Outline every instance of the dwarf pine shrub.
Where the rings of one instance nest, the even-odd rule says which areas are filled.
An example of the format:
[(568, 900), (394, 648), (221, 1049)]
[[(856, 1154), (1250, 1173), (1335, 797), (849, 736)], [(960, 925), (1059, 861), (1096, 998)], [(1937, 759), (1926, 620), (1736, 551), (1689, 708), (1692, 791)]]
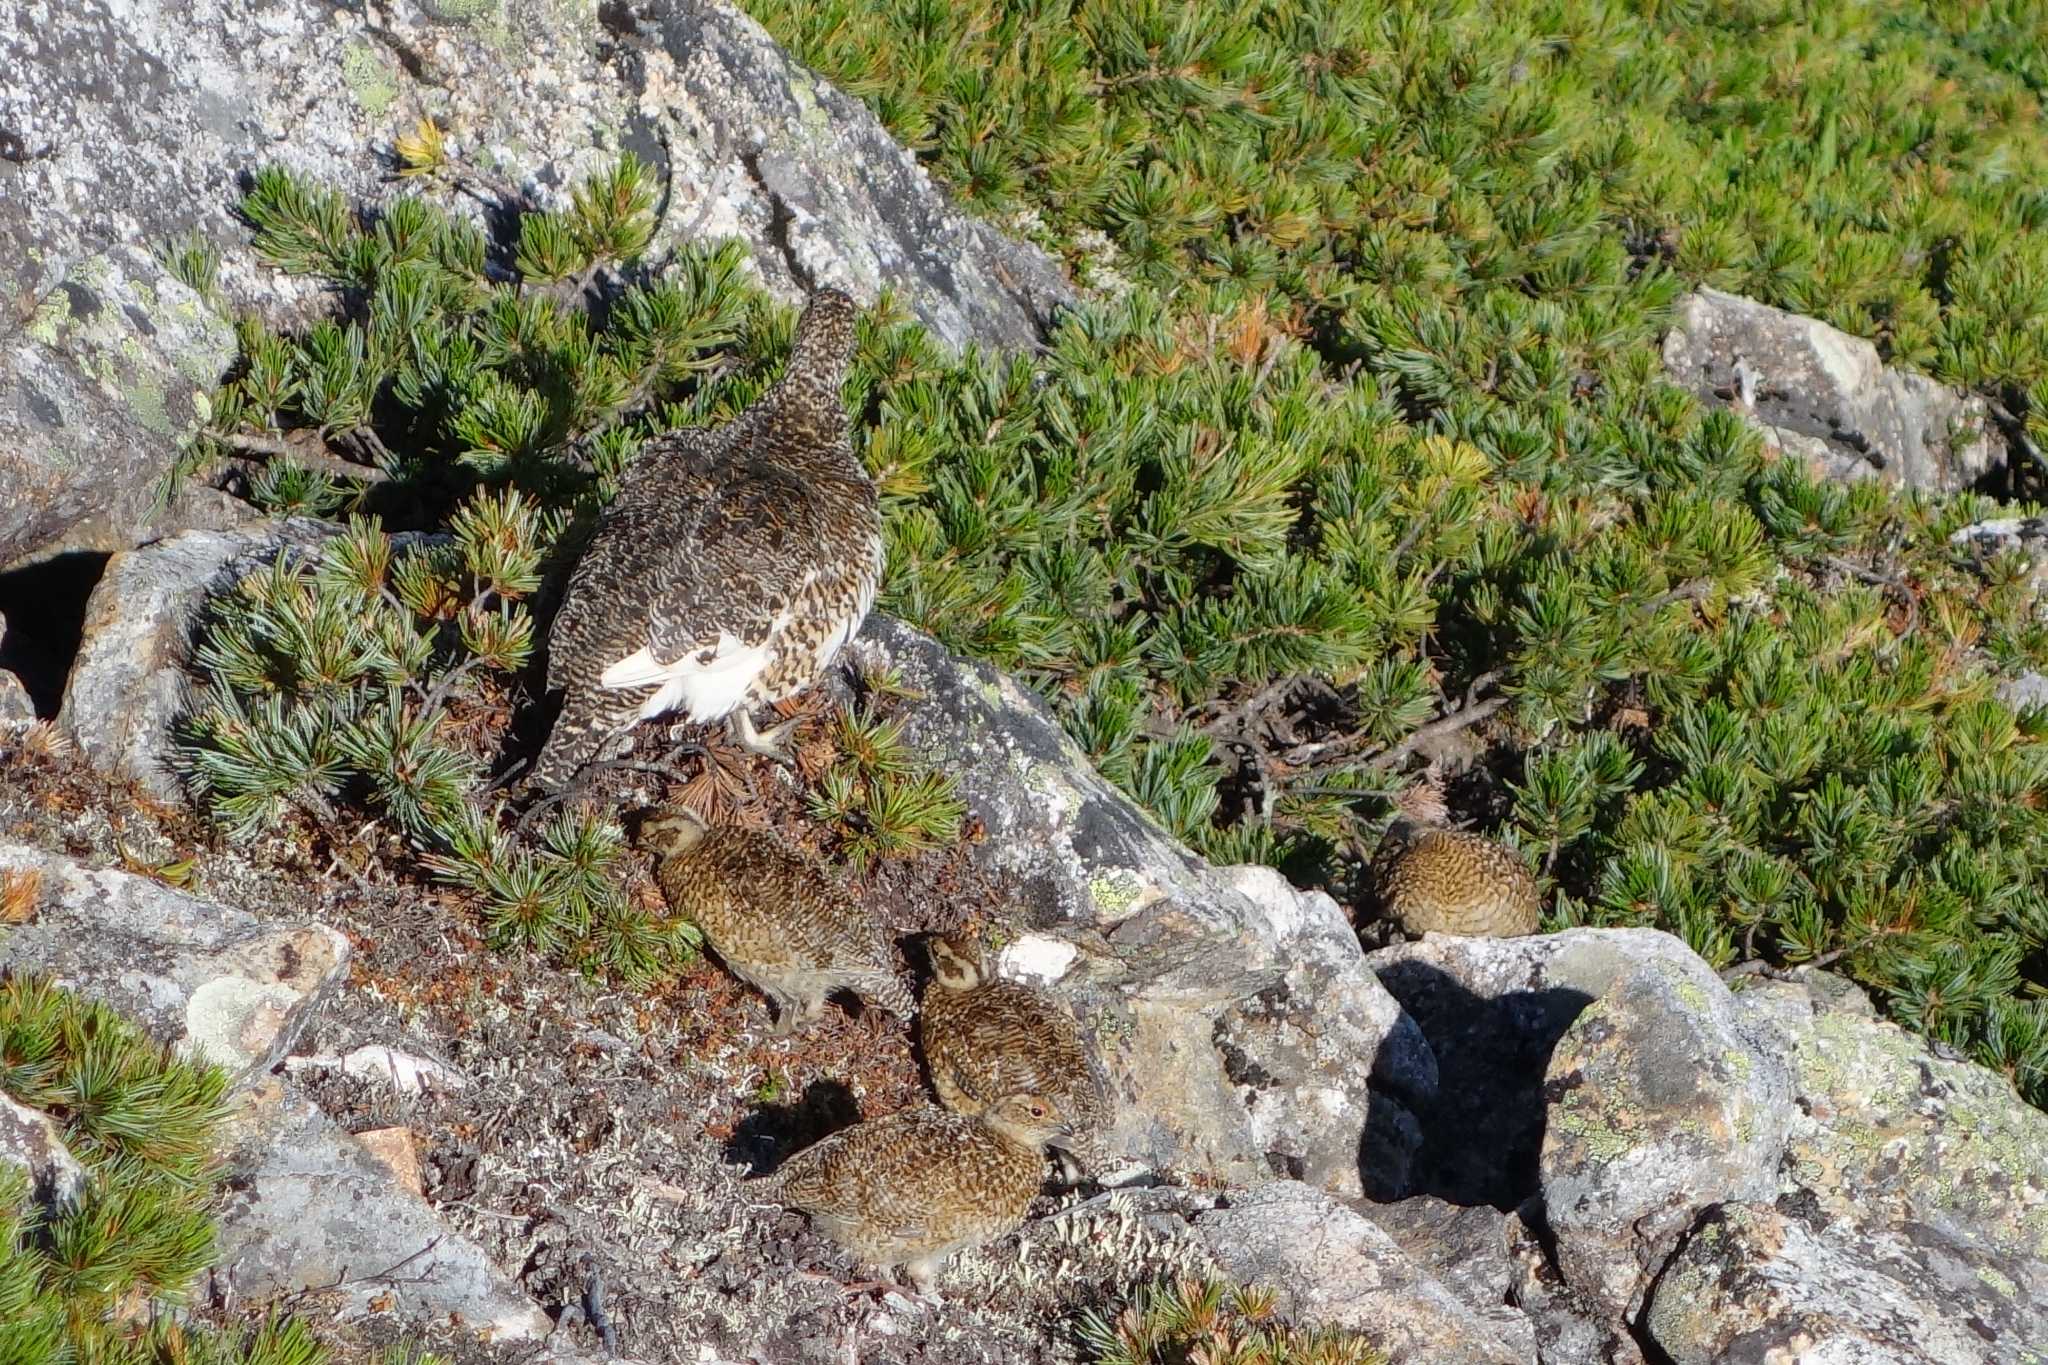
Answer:
[[(1896, 1017), (2001, 1069), (2037, 1102), (2048, 1098), (2047, 716), (1999, 700), (1998, 677), (2048, 660), (2030, 565), (1949, 544), (1995, 504), (1828, 482), (1766, 454), (1740, 420), (1663, 382), (1655, 342), (1681, 289), (1708, 280), (1816, 311), (2025, 415), (2041, 383), (2041, 319), (2012, 291), (2040, 274), (2039, 197), (2003, 169), (2041, 139), (2024, 62), (1932, 12), (1830, 14), (1339, 3), (1183, 7), (843, 3), (756, 7), (830, 73), (866, 95), (974, 203), (1032, 214), (1085, 278), (1122, 286), (1059, 324), (1040, 356), (947, 355), (886, 305), (864, 318), (847, 404), (883, 498), (889, 557), (882, 606), (1036, 687), (1104, 772), (1210, 857), (1263, 860), (1348, 895), (1406, 768), (1433, 735), (1474, 736), (1482, 760), (1454, 804), (1520, 847), (1556, 893), (1549, 924), (1657, 925), (1715, 962), (1831, 963), (1865, 983)], [(605, 870), (618, 836), (602, 816), (562, 814), (537, 846), (515, 840), (478, 792), (533, 645), (534, 586), (568, 560), (649, 433), (734, 414), (767, 386), (794, 318), (759, 295), (732, 245), (687, 244), (659, 271), (634, 259), (652, 238), (643, 171), (629, 158), (495, 244), (436, 204), (460, 158), (413, 132), (411, 192), (368, 214), (277, 169), (259, 174), (244, 209), (266, 261), (334, 284), (335, 317), (289, 337), (244, 324), (241, 357), (188, 472), (227, 470), (272, 510), (368, 518), (237, 592), (201, 659), (213, 689), (191, 732), (194, 775), (222, 819), (250, 828), (351, 800), (377, 808), (479, 897), (494, 935), (637, 973), (680, 947), (680, 929), (641, 916)], [(810, 807), (859, 859), (949, 839), (958, 803), (896, 769), (885, 709), (849, 717)]]
[(1091, 1312), (1082, 1317), (1078, 1335), (1092, 1365), (1173, 1365), (1198, 1361), (1208, 1365), (1382, 1365), (1386, 1357), (1362, 1337), (1329, 1329), (1305, 1329), (1286, 1323), (1277, 1315), (1275, 1295), (1263, 1288), (1230, 1286), (1214, 1281), (1183, 1280), (1140, 1290), (1114, 1313)]
[(62, 1205), (37, 1202), (18, 1169), (0, 1164), (0, 1360), (12, 1365), (60, 1365), (83, 1360), (132, 1365), (325, 1365), (329, 1353), (295, 1320), (277, 1318), (246, 1331), (217, 1332), (179, 1324), (170, 1313), (136, 1313), (150, 1301), (176, 1305), (191, 1278), (212, 1260), (217, 1128), (222, 1116), (227, 1077), (216, 1068), (175, 1059), (116, 1012), (24, 973), (0, 977), (0, 1094), (53, 1117), (85, 1176), (75, 1199)]
[[(1036, 443), (1005, 407), (1000, 439), (1034, 455), (1031, 497), (1003, 499), (1014, 463), (965, 457), (966, 486), (941, 479), (899, 532), (892, 600), (958, 644), (1036, 674), (1106, 770), (1207, 851), (1313, 864), (1349, 843), (1353, 793), (1380, 785), (1372, 761), (1421, 723), (1505, 698), (1492, 756), (1514, 836), (1561, 891), (1554, 923), (1656, 923), (1722, 964), (1737, 956), (1840, 963), (1916, 1027), (1965, 1046), (2048, 1101), (2048, 917), (2039, 892), (2042, 723), (1991, 698), (1988, 672), (2038, 663), (2043, 638), (2025, 565), (1967, 562), (1945, 535), (1984, 509), (1816, 483), (1789, 465), (1766, 466), (1741, 428), (1660, 383), (1652, 342), (1680, 285), (1729, 288), (1873, 338), (1887, 357), (1988, 395), (2018, 447), (2048, 448), (2048, 196), (2022, 171), (2048, 155), (2038, 28), (2021, 9), (1954, 4), (1514, 5), (1492, 0), (1137, 0), (751, 0), (749, 7), (792, 50), (868, 104), (965, 201), (1036, 237), (1126, 304), (1063, 331), (1035, 391), (1004, 390), (1040, 418)], [(998, 629), (974, 629), (975, 581), (1011, 587)], [(1278, 733), (1335, 704), (1335, 735)], [(1074, 609), (1076, 625), (1032, 627), (1041, 602)], [(1118, 403), (1117, 379), (1147, 389), (1144, 405)]]

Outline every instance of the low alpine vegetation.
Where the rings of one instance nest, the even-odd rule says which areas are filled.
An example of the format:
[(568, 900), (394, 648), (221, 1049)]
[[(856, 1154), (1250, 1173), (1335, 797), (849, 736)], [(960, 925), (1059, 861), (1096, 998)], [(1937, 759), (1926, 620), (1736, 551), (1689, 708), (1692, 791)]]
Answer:
[[(113, 1011), (22, 972), (0, 978), (0, 1095), (52, 1117), (83, 1174), (77, 1188), (31, 1190), (18, 1168), (0, 1164), (0, 1360), (13, 1365), (63, 1365), (77, 1360), (119, 1365), (326, 1365), (328, 1353), (299, 1321), (279, 1318), (242, 1331), (216, 1331), (137, 1309), (149, 1303), (178, 1304), (193, 1276), (212, 1261), (216, 1155), (227, 1077), (217, 1069), (176, 1059)], [(389, 1365), (433, 1365), (435, 1358), (395, 1355)]]
[(1142, 1290), (1112, 1316), (1094, 1312), (1083, 1317), (1079, 1335), (1093, 1365), (1350, 1365), (1384, 1365), (1385, 1357), (1360, 1337), (1331, 1330), (1311, 1330), (1291, 1326), (1277, 1316), (1275, 1296), (1264, 1289), (1228, 1286), (1218, 1282), (1186, 1280)]
[[(1767, 455), (1742, 421), (1663, 382), (1656, 340), (1683, 289), (1712, 281), (1813, 310), (1995, 397), (2018, 423), (2043, 410), (2040, 321), (2009, 291), (2040, 272), (2037, 198), (2000, 169), (2042, 139), (2023, 62), (1930, 12), (1811, 17), (1572, 8), (1521, 13), (1334, 0), (1258, 4), (1197, 27), (1175, 7), (760, 5), (826, 71), (864, 93), (977, 204), (1032, 214), (1085, 277), (1120, 287), (1059, 325), (1041, 356), (946, 355), (887, 304), (864, 319), (848, 407), (883, 496), (889, 555), (882, 607), (1035, 686), (1105, 773), (1211, 858), (1266, 861), (1352, 900), (1393, 791), (1425, 751), (1465, 750), (1452, 809), (1515, 842), (1545, 880), (1549, 923), (1662, 926), (1718, 964), (1827, 962), (1863, 981), (1897, 1017), (2002, 1069), (2034, 1100), (2048, 1100), (2048, 909), (2035, 872), (2048, 858), (2048, 717), (1999, 699), (1999, 678), (2048, 661), (2031, 566), (1950, 544), (1996, 504), (1836, 484)], [(245, 211), (266, 260), (334, 283), (337, 316), (293, 337), (243, 326), (243, 356), (189, 472), (230, 479), (271, 510), (369, 517), (225, 603), (204, 663), (214, 690), (193, 728), (193, 771), (223, 820), (259, 824), (338, 800), (369, 802), (479, 896), (494, 933), (637, 975), (682, 945), (617, 889), (609, 824), (570, 812), (529, 848), (480, 793), (534, 643), (535, 600), (652, 431), (729, 416), (764, 388), (787, 347), (792, 314), (760, 296), (731, 245), (680, 244), (662, 264), (644, 173), (628, 158), (495, 245), (438, 205), (461, 149), (412, 133), (410, 192), (368, 216), (278, 170), (259, 174)], [(841, 722), (844, 757), (810, 794), (850, 857), (883, 856), (951, 836), (951, 794), (901, 770), (883, 709)], [(1785, 120), (1762, 154), (1749, 125)]]

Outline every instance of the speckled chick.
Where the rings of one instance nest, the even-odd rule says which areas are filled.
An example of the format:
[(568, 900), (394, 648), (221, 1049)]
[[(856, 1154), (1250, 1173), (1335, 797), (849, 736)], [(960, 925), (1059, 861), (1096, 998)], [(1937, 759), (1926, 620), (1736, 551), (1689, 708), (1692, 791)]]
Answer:
[(1017, 1228), (1045, 1179), (1044, 1145), (1066, 1133), (1066, 1119), (1053, 1101), (1039, 1095), (1017, 1094), (1002, 1097), (973, 1117), (932, 1107), (904, 1112), (855, 1125), (789, 1157), (773, 1175), (748, 1183), (749, 1192), (807, 1213), (817, 1227), (866, 1265), (884, 1269), (901, 1264), (923, 1293), (952, 1254), (1000, 1238)]
[(562, 709), (528, 779), (541, 790), (559, 790), (587, 764), (617, 750), (634, 723), (673, 711), (699, 724), (730, 718), (743, 747), (778, 755), (784, 726), (763, 735), (754, 730), (751, 709), (797, 695), (819, 679), (868, 614), (882, 573), (883, 541), (875, 486), (852, 448), (840, 391), (855, 347), (855, 306), (846, 294), (828, 289), (811, 297), (783, 376), (753, 407), (723, 426), (678, 430), (652, 441), (636, 461), (569, 577), (548, 640), (547, 689), (563, 694)]
[(1532, 934), (1538, 929), (1540, 902), (1536, 881), (1523, 861), (1506, 847), (1480, 835), (1437, 828), (1446, 816), (1440, 797), (1429, 787), (1416, 787), (1397, 800), (1399, 811), (1374, 859), (1383, 917), (1409, 937), (1431, 932), (1470, 936), (1506, 937)]
[(844, 988), (908, 1021), (914, 1010), (913, 998), (892, 970), (890, 946), (883, 931), (835, 867), (794, 849), (769, 831), (734, 828), (710, 829), (693, 814), (679, 808), (650, 818), (641, 830), (640, 843), (654, 854), (654, 875), (672, 909), (696, 923), (727, 969), (768, 996), (775, 1011), (774, 1035), (781, 1036), (820, 1017), (828, 994)]
[(970, 1115), (984, 1112), (999, 1096), (1023, 1092), (1051, 1098), (1067, 1118), (1068, 1134), (1054, 1144), (1085, 1160), (1094, 1156), (1094, 1141), (1109, 1116), (1105, 1091), (1071, 1013), (1045, 991), (992, 977), (977, 944), (963, 935), (934, 935), (926, 941), (934, 975), (920, 1002), (919, 1036), (937, 1096), (946, 1107)]

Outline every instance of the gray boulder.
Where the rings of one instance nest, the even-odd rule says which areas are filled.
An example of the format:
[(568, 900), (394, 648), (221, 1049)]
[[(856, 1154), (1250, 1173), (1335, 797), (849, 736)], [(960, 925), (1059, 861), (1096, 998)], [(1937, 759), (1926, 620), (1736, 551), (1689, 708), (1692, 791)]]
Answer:
[(1510, 1348), (1518, 1360), (1534, 1360), (1540, 1352), (1531, 1317), (1513, 1302), (1520, 1274), (1510, 1239), (1510, 1217), (1486, 1205), (1460, 1206), (1429, 1196), (1419, 1196), (1392, 1203), (1362, 1205), (1358, 1211), (1392, 1237), (1410, 1259), (1448, 1288)]
[(10, 1168), (27, 1182), (30, 1197), (47, 1210), (59, 1212), (69, 1207), (83, 1190), (88, 1175), (64, 1142), (60, 1125), (49, 1115), (20, 1103), (0, 1090), (0, 1168)]
[[(194, 231), (226, 248), (220, 295), (233, 304), (304, 317), (326, 306), (313, 283), (281, 284), (246, 253), (246, 229), (231, 218), (239, 178), (275, 159), (373, 206), (396, 193), (389, 172), (392, 144), (422, 116), (435, 117), (481, 192), (558, 207), (576, 181), (629, 149), (651, 161), (662, 179), (664, 211), (652, 261), (684, 242), (731, 235), (747, 241), (766, 286), (788, 300), (820, 285), (844, 285), (866, 300), (887, 285), (949, 345), (1029, 346), (1068, 288), (1052, 261), (959, 212), (862, 106), (796, 66), (738, 9), (688, 0), (632, 11), (526, 0), (458, 6), (400, 3), (367, 9), (300, 0), (254, 8), (221, 0), (180, 3), (82, 0), (0, 29), (0, 127), (19, 136), (30, 156), (0, 168), (0, 291), (21, 304), (0, 327), (0, 362), (15, 380), (0, 389), (0, 566), (93, 517), (106, 518), (113, 549), (140, 542), (153, 518), (154, 483), (207, 412), (207, 397), (235, 353), (227, 314), (167, 275), (151, 248)], [(444, 202), (467, 213), (481, 208), (451, 187)]]
[(1214, 869), (1182, 847), (1097, 772), (1041, 701), (993, 668), (953, 658), (938, 642), (898, 621), (872, 616), (854, 648), (869, 666), (895, 668), (914, 697), (901, 704), (906, 739), (955, 776), (968, 807), (985, 831), (973, 855), (1017, 890), (1028, 931), (1005, 950), (998, 970), (1048, 986), (1069, 1001), (1096, 1041), (1118, 1103), (1108, 1148), (1123, 1161), (1246, 1184), (1294, 1173), (1342, 1195), (1360, 1194), (1362, 1159), (1376, 1182), (1389, 1170), (1403, 1177), (1420, 1132), (1397, 1116), (1437, 1091), (1437, 1065), (1422, 1035), (1367, 968), (1355, 936), (1329, 898), (1299, 892), (1267, 869)]
[(118, 1009), (182, 1055), (217, 1064), (239, 1078), (266, 1070), (282, 1059), (307, 1017), (343, 976), (350, 948), (342, 934), (319, 924), (292, 925), (266, 921), (131, 873), (94, 868), (36, 848), (0, 841), (0, 870), (39, 874), (42, 888), (33, 919), (0, 935), (0, 972), (23, 970), (45, 974), (58, 984)]
[(243, 532), (190, 531), (111, 557), (88, 602), (81, 643), (67, 682), (58, 721), (95, 768), (134, 781), (162, 800), (180, 800), (184, 791), (173, 769), (175, 722), (190, 710), (193, 689), (187, 667), (191, 634), (209, 598), (287, 547), (315, 546), (333, 530), (320, 523), (295, 520), (281, 523), (267, 522)]
[(1703, 1365), (1736, 1360), (1830, 1361), (1854, 1365), (1985, 1365), (2036, 1360), (2048, 1326), (2038, 1295), (1954, 1254), (1937, 1232), (1913, 1228), (1894, 1230), (1818, 1225), (1762, 1203), (1732, 1203), (1711, 1210), (1664, 1271), (1645, 1325), (1675, 1365)]
[(1223, 1270), (1233, 1281), (1262, 1285), (1276, 1292), (1279, 1309), (1299, 1321), (1359, 1332), (1385, 1353), (1391, 1365), (1518, 1365), (1527, 1359), (1455, 1293), (1410, 1258), (1386, 1231), (1351, 1207), (1300, 1183), (1280, 1180), (1227, 1198), (1226, 1202), (1193, 1218), (1193, 1226)]
[(228, 1192), (223, 1202), (214, 1277), (236, 1296), (251, 1299), (304, 1294), (344, 1319), (377, 1311), (408, 1322), (460, 1323), (469, 1337), (486, 1342), (531, 1341), (545, 1336), (553, 1324), (477, 1246), (449, 1229), (423, 1198), (401, 1188), (386, 1165), (283, 1082), (267, 1077), (240, 1095), (229, 1125)]
[(1447, 1104), (1426, 1119), (1432, 1143), (1443, 1143), (1448, 1187), (1472, 1178), (1490, 1156), (1507, 1167), (1493, 1202), (1510, 1205), (1539, 1190), (1564, 1281), (1614, 1320), (1632, 1316), (1653, 1275), (1703, 1208), (1728, 1200), (1770, 1197), (1790, 1118), (1790, 1078), (1759, 1027), (1738, 1011), (1727, 987), (1681, 941), (1655, 930), (1581, 929), (1519, 939), (1465, 939), (1434, 935), (1374, 954), (1373, 963), (1437, 1048)]
[(1974, 1064), (1939, 1055), (1916, 1036), (1878, 1018), (1858, 988), (1825, 973), (1802, 973), (1797, 980), (1759, 982), (1737, 995), (1737, 1007), (1790, 1062), (1795, 1093), (1780, 1190), (1773, 1203), (1739, 1202), (1704, 1214), (1659, 1280), (1643, 1320), (1648, 1333), (1678, 1362), (1729, 1359), (1731, 1353), (1808, 1350), (1813, 1358), (1862, 1362), (2028, 1362), (2048, 1335), (2048, 1115), (2023, 1103), (2005, 1079)]
[(1990, 415), (1982, 399), (1958, 394), (1924, 375), (1885, 367), (1874, 344), (1813, 319), (1713, 289), (1702, 289), (1681, 301), (1663, 347), (1664, 366), (1674, 381), (1706, 399), (1731, 404), (1761, 431), (1767, 442), (1837, 478), (1878, 477), (1909, 488), (1952, 491), (1967, 487), (2004, 460), (2003, 444), (1990, 433)]
[(37, 718), (32, 697), (18, 676), (11, 671), (0, 669), (0, 725), (27, 725)]

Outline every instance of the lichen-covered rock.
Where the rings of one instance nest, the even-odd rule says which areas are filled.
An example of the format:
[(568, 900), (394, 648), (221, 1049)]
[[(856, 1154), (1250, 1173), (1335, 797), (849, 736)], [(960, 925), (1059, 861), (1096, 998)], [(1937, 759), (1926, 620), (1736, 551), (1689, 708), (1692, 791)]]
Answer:
[(1663, 1273), (1644, 1318), (1648, 1332), (1676, 1365), (1705, 1365), (1733, 1361), (1839, 1362), (1843, 1365), (1993, 1365), (2039, 1361), (2048, 1336), (2048, 1303), (2039, 1284), (2018, 1283), (1961, 1255), (1939, 1227), (1862, 1228), (1800, 1217), (1765, 1204), (1742, 1202), (1711, 1208)]
[(132, 780), (162, 800), (181, 800), (184, 791), (173, 768), (175, 724), (190, 709), (193, 688), (188, 668), (190, 637), (210, 597), (285, 549), (312, 547), (334, 533), (332, 525), (299, 519), (262, 523), (237, 532), (191, 530), (112, 557), (88, 601), (81, 642), (68, 679), (58, 722), (96, 769)]
[(1925, 376), (1884, 366), (1874, 345), (1819, 321), (1716, 290), (1704, 288), (1681, 301), (1663, 349), (1664, 366), (1676, 382), (1707, 399), (1730, 403), (1763, 432), (1766, 441), (1836, 477), (1877, 477), (1911, 488), (1952, 491), (1967, 487), (2003, 460), (2001, 444), (1991, 435), (1988, 411), (1981, 398), (1960, 395)]
[[(231, 322), (187, 287), (167, 275), (144, 246), (149, 237), (119, 238), (51, 185), (46, 196), (20, 182), (39, 179), (44, 161), (4, 170), (14, 182), (0, 192), (0, 239), (28, 244), (26, 251), (9, 251), (0, 272), (9, 299), (28, 319), (17, 328), (0, 325), (0, 366), (12, 379), (0, 389), (0, 565), (5, 565), (91, 516), (136, 523), (149, 520), (159, 476), (210, 413), (210, 395), (236, 352)], [(8, 50), (26, 40), (0, 29), (0, 65), (12, 73), (7, 85), (39, 84), (34, 62)], [(65, 140), (68, 155), (91, 161), (102, 149)], [(152, 188), (140, 179), (130, 187), (140, 197)], [(0, 124), (13, 123), (0, 106)]]
[(64, 1142), (60, 1126), (49, 1114), (22, 1104), (0, 1090), (0, 1168), (9, 1168), (26, 1180), (30, 1199), (52, 1212), (65, 1210), (76, 1200), (86, 1184), (86, 1171)]
[[(1436, 1067), (1427, 1045), (1370, 972), (1341, 912), (1327, 897), (1301, 893), (1268, 869), (1214, 869), (1182, 847), (1094, 769), (1042, 702), (993, 668), (956, 659), (930, 637), (887, 617), (873, 616), (854, 647), (869, 665), (896, 669), (913, 695), (901, 704), (906, 739), (952, 775), (985, 835), (972, 846), (975, 857), (1018, 889), (1027, 934), (1002, 955), (998, 970), (1028, 977), (1070, 1000), (1103, 1059), (1116, 1113), (1105, 1143), (1112, 1157), (1244, 1183), (1295, 1173), (1345, 1195), (1361, 1191), (1360, 1148), (1377, 1148), (1402, 1179), (1419, 1135), (1397, 1110), (1435, 1091)], [(1367, 1143), (1369, 1121), (1381, 1140)]]
[(0, 971), (29, 970), (49, 976), (62, 986), (116, 1008), (184, 1056), (217, 1064), (240, 1078), (265, 1070), (281, 1060), (308, 1014), (343, 975), (349, 951), (346, 938), (326, 926), (270, 922), (124, 871), (89, 868), (69, 858), (27, 846), (0, 841), (0, 869), (34, 872), (41, 876), (41, 893), (33, 919), (0, 935)]
[(1508, 1216), (1486, 1205), (1460, 1206), (1427, 1195), (1391, 1203), (1363, 1205), (1358, 1211), (1392, 1237), (1410, 1259), (1448, 1288), (1510, 1347), (1518, 1360), (1535, 1360), (1538, 1354), (1536, 1335), (1529, 1316), (1509, 1301), (1518, 1274), (1510, 1253)]
[[(1521, 1047), (1501, 1047), (1493, 1064), (1512, 1073), (1473, 1076), (1478, 1092), (1506, 1099), (1495, 1121), (1454, 1100), (1456, 1122), (1478, 1125), (1458, 1133), (1436, 1115), (1431, 1138), (1459, 1143), (1472, 1156), (1524, 1157), (1533, 1121), (1541, 1126), (1538, 1180), (1564, 1279), (1618, 1319), (1632, 1313), (1659, 1265), (1702, 1207), (1726, 1200), (1770, 1197), (1790, 1118), (1790, 1082), (1781, 1061), (1761, 1045), (1762, 1031), (1737, 1009), (1728, 988), (1681, 941), (1654, 930), (1584, 929), (1525, 939), (1493, 941), (1434, 937), (1375, 955), (1374, 963), (1438, 1049), (1447, 1096), (1467, 1082), (1460, 1065), (1484, 1065), (1488, 1043), (1456, 1028), (1458, 1014), (1496, 1018), (1519, 997), (1532, 1030)], [(1532, 1041), (1547, 1051), (1540, 1098), (1531, 1092)]]
[[(767, 287), (788, 300), (816, 286), (841, 285), (868, 301), (886, 284), (948, 344), (1030, 345), (1068, 288), (1051, 260), (958, 211), (869, 113), (787, 59), (751, 18), (725, 5), (679, 0), (634, 15), (631, 6), (523, 0), (467, 5), (460, 23), (414, 6), (342, 7), (306, 0), (252, 7), (221, 0), (82, 0), (33, 6), (30, 21), (0, 26), (0, 121), (33, 155), (0, 167), (0, 291), (15, 322), (0, 325), (0, 363), (17, 381), (0, 390), (0, 565), (115, 505), (138, 524), (180, 438), (206, 419), (205, 400), (235, 352), (228, 317), (169, 276), (151, 248), (195, 230), (226, 248), (220, 290), (234, 304), (321, 306), (315, 287), (285, 288), (255, 265), (231, 212), (240, 178), (275, 158), (363, 203), (388, 199), (390, 146), (424, 114), (437, 119), (475, 182), (556, 208), (579, 179), (630, 149), (655, 164), (665, 209), (651, 260), (683, 242), (731, 234), (747, 240)], [(479, 206), (446, 189), (450, 206), (476, 213)]]
[(1659, 1280), (1643, 1320), (1651, 1336), (1677, 1361), (1788, 1358), (1883, 1362), (2035, 1362), (2048, 1335), (2048, 1116), (2024, 1104), (2002, 1077), (1970, 1063), (1937, 1055), (1924, 1041), (1878, 1018), (1856, 986), (1823, 973), (1802, 973), (1798, 980), (1757, 982), (1736, 995), (1738, 1009), (1790, 1063), (1795, 1097), (1776, 1204), (1743, 1203), (1705, 1212)]
[(373, 1299), (400, 1321), (448, 1323), (455, 1314), (466, 1331), (489, 1341), (524, 1341), (546, 1336), (552, 1323), (474, 1243), (450, 1231), (423, 1198), (406, 1190), (379, 1159), (282, 1082), (267, 1078), (241, 1095), (229, 1125), (228, 1192), (222, 1204), (215, 1276), (240, 1299), (306, 1293), (344, 1317), (368, 1313)]
[[(1918, 1036), (1879, 1018), (1857, 986), (1826, 973), (1804, 973), (1802, 982), (1758, 982), (1735, 997), (1744, 1016), (1766, 1031), (1766, 1045), (1790, 1059), (1795, 1100), (1786, 1150), (1786, 1177), (1811, 1193), (1820, 1211), (1830, 1217), (1895, 1225), (1924, 1224), (1964, 1231), (1989, 1255), (2048, 1258), (2048, 1114), (2023, 1103), (2006, 1078), (1964, 1059), (1939, 1055)], [(2048, 1304), (2048, 1281), (2037, 1285), (2037, 1300)]]
[[(1214, 1039), (1239, 1090), (1257, 1146), (1294, 1178), (1345, 1197), (1404, 1191), (1420, 1134), (1408, 1110), (1434, 1098), (1438, 1082), (1436, 1061), (1419, 1029), (1366, 967), (1357, 937), (1341, 908), (1322, 892), (1298, 892), (1270, 867), (1218, 869), (1220, 875), (1268, 913), (1289, 963), (1279, 982), (1228, 1007), (1218, 1019)], [(1377, 1039), (1369, 1052), (1361, 1043)]]
[(1353, 1209), (1326, 1194), (1296, 1182), (1279, 1180), (1236, 1195), (1192, 1221), (1220, 1266), (1234, 1281), (1264, 1285), (1277, 1293), (1279, 1309), (1299, 1321), (1360, 1332), (1385, 1354), (1392, 1365), (1519, 1365), (1527, 1359), (1446, 1286), (1411, 1259), (1388, 1233)]
[(1546, 978), (1580, 985), (1595, 996), (1558, 1041), (1546, 1076), (1547, 1128), (1541, 1156), (1542, 1189), (1549, 1226), (1558, 1239), (1558, 1260), (1568, 1281), (1619, 1314), (1632, 1313), (1657, 1268), (1700, 1209), (1722, 1201), (1771, 1197), (1792, 1114), (1790, 1080), (1779, 1057), (1712, 970), (1678, 940), (1655, 930), (1574, 931), (1546, 966)]

